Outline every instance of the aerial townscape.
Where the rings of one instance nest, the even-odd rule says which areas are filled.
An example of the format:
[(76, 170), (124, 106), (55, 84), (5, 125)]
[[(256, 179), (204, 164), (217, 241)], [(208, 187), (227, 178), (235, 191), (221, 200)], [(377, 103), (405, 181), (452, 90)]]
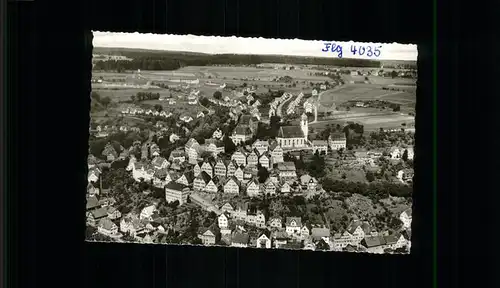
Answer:
[(380, 253), (410, 253), (411, 239), (416, 87), (417, 72), (416, 61), (343, 59), (266, 55), (210, 54), (171, 51), (94, 47), (89, 136), (88, 181), (86, 192), (86, 240), (107, 242), (192, 245)]

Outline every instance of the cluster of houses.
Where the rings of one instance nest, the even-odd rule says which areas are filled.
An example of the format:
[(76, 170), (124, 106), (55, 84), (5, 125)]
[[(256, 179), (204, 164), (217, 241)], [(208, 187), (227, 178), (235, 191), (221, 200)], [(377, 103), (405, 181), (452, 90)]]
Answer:
[[(379, 233), (366, 221), (354, 220), (343, 232), (335, 232), (324, 226), (312, 225), (307, 223), (303, 223), (301, 217), (287, 217), (283, 219), (279, 217), (272, 217), (266, 221), (264, 214), (260, 211), (250, 213), (247, 206), (243, 204), (234, 209), (230, 203), (226, 203), (221, 208), (217, 220), (217, 224), (201, 230), (198, 236), (204, 245), (216, 245), (221, 243), (233, 247), (275, 248), (317, 250), (317, 249), (339, 251), (345, 250), (362, 251), (370, 253), (383, 253), (390, 249), (411, 248), (411, 207), (401, 213), (400, 218), (404, 226), (397, 232), (391, 234), (387, 231)], [(246, 229), (245, 225), (255, 227), (259, 229)]]
[(280, 104), (290, 99), (290, 98), (294, 96), (290, 93), (285, 92), (282, 96), (279, 97), (274, 99), (270, 104), (269, 115), (269, 119), (271, 116), (275, 116), (278, 114), (277, 111), (278, 108)]
[(289, 103), (286, 113), (288, 115), (294, 114), (296, 106), (299, 104), (302, 99), (304, 95), (303, 93), (299, 93), (295, 99)]
[(121, 111), (122, 114), (135, 115), (142, 115), (157, 116), (167, 118), (172, 116), (172, 113), (164, 111), (160, 111), (149, 109), (145, 109), (137, 107), (127, 107)]

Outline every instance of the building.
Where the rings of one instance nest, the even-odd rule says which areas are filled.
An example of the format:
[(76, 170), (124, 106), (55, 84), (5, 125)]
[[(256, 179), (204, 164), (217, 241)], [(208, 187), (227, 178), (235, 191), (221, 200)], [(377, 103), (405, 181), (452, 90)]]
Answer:
[(269, 178), (268, 178), (264, 184), (265, 193), (267, 196), (267, 194), (271, 195), (275, 195), (277, 191), (277, 184), (274, 182)]
[(253, 179), (247, 183), (246, 192), (246, 194), (250, 197), (255, 197), (259, 195), (260, 193), (260, 188), (259, 183), (257, 179)]
[(241, 166), (237, 168), (233, 174), (233, 176), (241, 182), (244, 181), (245, 177), (244, 177), (245, 175), (244, 170)]
[(208, 161), (204, 161), (201, 167), (201, 170), (205, 172), (211, 177), (213, 177), (214, 176), (213, 169), (214, 164)]
[(317, 150), (319, 154), (323, 153), (326, 155), (328, 151), (328, 141), (324, 140), (313, 140), (312, 143), (312, 148), (313, 148), (312, 152), (315, 153), (316, 153)]
[(281, 229), (282, 227), (282, 221), (281, 217), (272, 217), (268, 222), (268, 226), (272, 228)]
[(209, 182), (210, 182), (211, 178), (205, 171), (203, 171), (194, 179), (193, 184), (193, 190), (198, 191), (203, 191)]
[(271, 235), (270, 231), (266, 230), (265, 231), (261, 233), (259, 237), (257, 238), (256, 245), (257, 248), (265, 248), (270, 249), (271, 247), (271, 239), (270, 235)]
[(221, 153), (223, 153), (225, 152), (225, 148), (223, 142), (219, 140), (215, 139), (206, 139), (204, 145), (205, 151), (209, 152), (216, 156)]
[(279, 144), (282, 148), (295, 148), (306, 147), (308, 142), (307, 138), (308, 136), (308, 122), (307, 115), (303, 114), (301, 118), (301, 123), (300, 127), (296, 126), (281, 126), (278, 132), (277, 140)]
[(268, 151), (269, 147), (269, 142), (265, 140), (257, 140), (252, 144), (252, 148), (257, 150), (260, 156), (261, 155), (263, 154), (263, 153)]
[(290, 193), (291, 191), (291, 187), (289, 183), (287, 182), (283, 182), (280, 186), (280, 193), (287, 194), (285, 193)]
[(251, 139), (253, 135), (253, 134), (251, 130), (248, 126), (237, 126), (234, 130), (230, 138), (236, 146), (237, 145), (243, 143)]
[(239, 195), (240, 183), (240, 182), (237, 178), (233, 176), (228, 179), (224, 185), (224, 193), (228, 194), (232, 194)]
[(151, 205), (142, 209), (142, 210), (139, 217), (140, 220), (146, 220), (151, 221), (153, 220), (152, 217), (155, 212), (157, 212), (157, 210), (156, 205)]
[(192, 138), (188, 140), (188, 141), (185, 145), (185, 155), (187, 155), (188, 161), (193, 164), (196, 163), (199, 155), (200, 149), (200, 144), (193, 138)]
[(203, 191), (210, 193), (217, 193), (219, 189), (220, 185), (219, 183), (219, 179), (216, 177), (212, 177), (205, 187)]
[(227, 229), (229, 226), (229, 218), (227, 214), (225, 213), (221, 213), (218, 217), (218, 227), (221, 229)]
[(313, 227), (310, 232), (311, 232), (311, 237), (313, 240), (314, 241), (324, 240), (326, 243), (330, 243), (330, 231), (328, 228), (314, 227)]
[(231, 157), (231, 160), (235, 160), (239, 167), (240, 166), (246, 166), (247, 164), (247, 152), (242, 149), (239, 149), (233, 153)]
[(279, 163), (284, 162), (283, 151), (283, 150), (280, 146), (276, 146), (275, 148), (271, 150), (271, 162), (274, 163)]
[(277, 168), (279, 172), (279, 176), (280, 180), (288, 181), (291, 180), (295, 180), (297, 177), (295, 163), (291, 162), (281, 162), (283, 163), (278, 163)]
[[(235, 175), (235, 171), (239, 168), (239, 166), (235, 160), (232, 160), (227, 163), (227, 177), (231, 177)], [(243, 178), (243, 176), (240, 177)]]
[(246, 165), (252, 166), (256, 166), (258, 164), (259, 160), (258, 152), (256, 149), (252, 151), (247, 155), (247, 163)]
[(301, 218), (299, 217), (288, 217), (287, 216), (285, 225), (286, 231), (287, 234), (288, 232), (288, 235), (296, 235), (300, 234), (301, 228), (302, 227)]
[(213, 226), (211, 226), (202, 233), (199, 237), (201, 240), (203, 245), (214, 245), (219, 241), (220, 237), (219, 231)]
[[(214, 174), (219, 177), (226, 177), (227, 175), (227, 168), (225, 160), (219, 159), (214, 167)], [(228, 161), (227, 164), (229, 163)]]
[(412, 216), (412, 208), (408, 208), (400, 214), (400, 219), (403, 223), (404, 228), (409, 229), (407, 228), (411, 228)]
[(230, 214), (232, 214), (233, 211), (234, 213), (234, 207), (233, 209), (232, 205), (229, 202), (225, 203), (222, 207), (221, 205), (220, 209), (222, 212), (226, 212)]
[(177, 149), (171, 152), (170, 156), (169, 157), (169, 161), (172, 162), (177, 162), (181, 163), (187, 160), (185, 158), (185, 153), (182, 149)]
[(165, 187), (165, 198), (167, 202), (179, 201), (180, 206), (181, 205), (187, 202), (187, 197), (189, 196), (190, 192), (189, 188), (182, 184), (174, 182), (169, 182)]
[(267, 152), (265, 152), (259, 157), (258, 161), (261, 166), (267, 169), (270, 169), (272, 166), (272, 156)]
[(232, 236), (231, 243), (231, 247), (241, 247), (245, 248), (248, 247), (249, 241), (249, 235), (250, 234), (246, 233), (235, 232)]
[(346, 148), (347, 140), (344, 133), (334, 133), (329, 136), (328, 141), (329, 145), (331, 150), (337, 150), (344, 149)]
[(98, 232), (99, 232), (106, 235), (117, 235), (118, 233), (118, 226), (111, 221), (111, 220), (107, 218), (102, 218), (104, 219), (100, 219), (98, 223)]

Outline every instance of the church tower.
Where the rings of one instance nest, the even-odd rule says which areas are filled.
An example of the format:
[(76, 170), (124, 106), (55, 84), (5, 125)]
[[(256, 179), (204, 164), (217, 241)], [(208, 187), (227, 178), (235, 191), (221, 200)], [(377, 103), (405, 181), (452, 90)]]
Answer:
[(304, 112), (301, 117), (301, 128), (303, 132), (305, 139), (306, 143), (308, 140), (308, 117)]

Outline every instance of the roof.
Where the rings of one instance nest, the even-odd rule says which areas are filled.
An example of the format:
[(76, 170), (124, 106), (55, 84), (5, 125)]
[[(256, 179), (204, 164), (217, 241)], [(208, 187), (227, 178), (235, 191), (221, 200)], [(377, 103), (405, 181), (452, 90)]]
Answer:
[(279, 128), (278, 137), (283, 138), (301, 138), (305, 137), (303, 132), (301, 128), (297, 126), (284, 126)]
[(231, 180), (232, 180), (238, 185), (240, 185), (240, 181), (234, 176), (232, 176), (224, 183), (226, 184)]
[(153, 165), (157, 166), (161, 166), (166, 160), (165, 158), (161, 157), (156, 157), (152, 162)]
[(365, 221), (363, 222), (359, 220), (353, 220), (355, 221), (351, 222), (347, 229), (347, 231), (351, 234), (360, 226), (365, 234), (371, 233), (372, 229), (368, 222)]
[(385, 237), (383, 236), (369, 236), (364, 238), (364, 241), (367, 248), (379, 246), (384, 245), (386, 244)]
[(313, 146), (327, 146), (328, 144), (326, 140), (313, 140), (312, 142)]
[(168, 170), (165, 168), (161, 168), (163, 169), (156, 170), (154, 176), (161, 179), (166, 177), (168, 173)]
[(188, 182), (188, 183), (192, 183), (192, 181), (193, 181), (195, 177), (194, 176), (194, 172), (192, 171), (187, 171), (183, 173), (183, 176), (185, 176)]
[(330, 135), (330, 136), (333, 141), (338, 140), (346, 140), (346, 137), (344, 133), (335, 132)]
[(243, 233), (235, 232), (232, 238), (232, 243), (243, 244), (248, 244), (249, 240), (249, 235), (247, 233)]
[(259, 232), (259, 238), (263, 235), (264, 235), (268, 238), (270, 239), (271, 237), (271, 233), (270, 231), (266, 229), (267, 230), (263, 230), (260, 234)]
[(196, 179), (200, 179), (204, 181), (206, 183), (208, 183), (211, 179), (211, 177), (204, 171), (202, 171), (196, 178)]
[(238, 126), (234, 129), (233, 134), (234, 135), (243, 135), (248, 136), (246, 135), (251, 135), (252, 133), (249, 127), (245, 126)]
[(412, 215), (412, 208), (411, 207), (409, 208), (402, 212), (406, 213), (410, 218)]
[(185, 186), (179, 183), (175, 182), (170, 182), (164, 187), (167, 189), (175, 190), (180, 191), (181, 191), (188, 186)]
[(313, 238), (317, 238), (328, 237), (330, 236), (330, 230), (327, 228), (318, 228), (316, 227), (311, 229), (311, 234)]
[(287, 217), (286, 220), (286, 226), (290, 226), (291, 222), (294, 221), (296, 222), (297, 226), (301, 227), (302, 226), (301, 219), (300, 217)]
[(100, 208), (98, 209), (97, 209), (93, 211), (92, 212), (93, 217), (96, 219), (100, 218), (107, 217), (108, 213), (108, 210), (105, 208)]
[(104, 218), (99, 221), (98, 226), (104, 229), (109, 230), (116, 228), (116, 224), (114, 224), (111, 220), (107, 218)]
[(296, 170), (295, 163), (293, 162), (282, 162), (277, 164), (277, 169), (281, 171), (286, 170), (291, 170), (295, 171)]
[(99, 202), (97, 198), (95, 197), (88, 197), (87, 200), (86, 205), (86, 209), (91, 209), (95, 208), (99, 206)]
[(196, 145), (199, 145), (198, 141), (195, 140), (197, 139), (192, 138), (190, 139), (189, 139), (185, 145), (186, 148), (190, 148)]
[(246, 125), (250, 124), (250, 121), (252, 117), (251, 115), (243, 115), (240, 117), (239, 124), (244, 124)]

